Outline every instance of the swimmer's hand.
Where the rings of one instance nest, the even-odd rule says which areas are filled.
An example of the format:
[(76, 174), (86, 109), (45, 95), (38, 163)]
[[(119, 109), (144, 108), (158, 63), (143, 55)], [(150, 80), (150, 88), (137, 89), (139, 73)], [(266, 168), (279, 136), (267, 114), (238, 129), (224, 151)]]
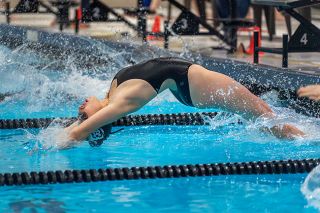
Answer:
[(298, 96), (301, 97), (307, 97), (311, 99), (316, 101), (320, 101), (320, 85), (308, 85), (310, 86), (302, 87), (297, 91)]
[(69, 132), (64, 129), (61, 133), (57, 135), (55, 139), (56, 141), (55, 146), (56, 144), (56, 148), (61, 149), (67, 149), (71, 148), (80, 143), (82, 142), (80, 141), (75, 140), (71, 138)]
[(282, 125), (278, 125), (274, 126), (271, 128), (264, 128), (264, 130), (266, 130), (272, 134), (273, 135), (280, 139), (287, 139), (292, 140), (296, 138), (297, 137), (301, 137), (305, 136), (305, 133), (300, 130), (296, 127), (293, 126), (289, 124), (284, 124)]
[(61, 132), (62, 133), (57, 134), (55, 140), (56, 138), (56, 147), (59, 149), (67, 149), (73, 147), (73, 146), (78, 144), (82, 142), (81, 141), (76, 139), (75, 134), (76, 127), (79, 125), (78, 120), (68, 127), (64, 128)]
[(69, 138), (67, 133), (64, 130), (62, 133), (57, 135), (56, 138), (56, 148), (61, 149), (67, 149), (72, 147), (73, 143)]

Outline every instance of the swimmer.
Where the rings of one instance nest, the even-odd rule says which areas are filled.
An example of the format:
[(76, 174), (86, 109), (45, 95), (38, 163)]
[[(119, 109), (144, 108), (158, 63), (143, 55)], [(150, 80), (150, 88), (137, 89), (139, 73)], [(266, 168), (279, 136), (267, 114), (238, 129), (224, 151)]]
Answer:
[[(245, 87), (231, 78), (223, 74), (208, 70), (200, 65), (194, 64), (186, 60), (177, 58), (157, 58), (125, 68), (117, 73), (112, 81), (110, 88), (106, 96), (103, 100), (99, 100), (95, 97), (89, 97), (85, 101), (79, 108), (80, 120), (67, 128), (69, 139), (67, 146), (78, 143), (83, 140), (88, 139), (91, 145), (100, 145), (107, 136), (109, 136), (111, 129), (111, 123), (124, 116), (136, 111), (141, 108), (166, 89), (169, 89), (178, 100), (183, 104), (198, 108), (219, 108), (223, 110), (239, 114), (244, 118), (249, 120), (253, 120), (259, 117), (272, 118), (277, 117), (271, 109), (263, 100), (253, 94)], [(292, 125), (286, 124), (272, 127), (267, 130), (279, 138), (293, 138), (296, 136), (303, 136), (304, 133)]]
[(320, 85), (307, 85), (309, 86), (301, 87), (297, 92), (298, 96), (301, 97), (307, 97), (315, 101), (320, 101)]

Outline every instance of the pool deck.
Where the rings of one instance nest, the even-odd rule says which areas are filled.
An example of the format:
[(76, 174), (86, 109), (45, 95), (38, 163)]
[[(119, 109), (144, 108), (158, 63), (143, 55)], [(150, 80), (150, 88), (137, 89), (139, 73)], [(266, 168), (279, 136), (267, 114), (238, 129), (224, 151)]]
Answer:
[[(239, 51), (234, 54), (229, 54), (224, 50), (216, 50), (215, 47), (223, 45), (215, 36), (185, 36), (183, 37), (170, 37), (170, 41), (169, 46), (170, 50), (181, 52), (186, 50), (220, 58), (231, 58), (242, 61), (252, 62), (253, 56)], [(141, 38), (138, 37), (136, 32), (129, 28), (124, 23), (118, 22), (107, 22), (99, 23), (90, 23), (80, 29), (79, 35), (108, 40), (128, 42), (141, 43)], [(55, 17), (50, 14), (15, 14), (11, 16), (11, 25), (24, 26), (31, 27), (52, 32), (59, 32), (57, 23), (55, 25)], [(320, 53), (289, 53), (289, 68), (292, 68), (311, 73), (320, 72), (320, 60), (319, 62)], [(287, 33), (284, 21), (281, 16), (277, 16), (276, 33), (273, 40), (269, 42), (265, 23), (262, 24), (262, 46), (273, 47), (281, 47), (282, 35)], [(260, 63), (273, 66), (281, 67), (281, 55), (278, 55), (266, 53), (260, 56)], [(249, 47), (251, 32), (239, 32), (238, 44), (243, 43), (245, 48)], [(312, 10), (313, 14), (317, 19), (313, 22), (315, 25), (320, 26), (320, 19), (317, 18), (320, 14), (320, 10)], [(163, 41), (155, 40), (149, 40), (148, 42), (159, 47), (163, 47)], [(148, 16), (147, 23), (148, 28), (151, 30), (154, 20), (154, 16)], [(74, 34), (74, 27), (71, 26), (63, 30), (64, 33), (70, 34)], [(137, 22), (136, 17), (126, 17), (133, 23)], [(0, 15), (0, 23), (5, 23), (5, 15)], [(297, 21), (292, 21), (293, 31), (298, 25)], [(165, 8), (160, 8), (160, 14), (165, 14)], [(161, 26), (163, 23), (164, 17), (161, 17)], [(164, 29), (162, 25), (160, 29)]]

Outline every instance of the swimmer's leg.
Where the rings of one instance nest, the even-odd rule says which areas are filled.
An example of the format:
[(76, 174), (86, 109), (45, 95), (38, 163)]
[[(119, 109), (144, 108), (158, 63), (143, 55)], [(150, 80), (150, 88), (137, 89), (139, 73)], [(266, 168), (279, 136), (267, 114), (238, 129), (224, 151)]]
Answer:
[[(276, 116), (268, 104), (258, 97), (253, 94), (245, 87), (233, 79), (225, 75), (215, 72), (210, 71), (198, 65), (192, 65), (189, 69), (188, 75), (190, 92), (191, 98), (194, 106), (198, 108), (217, 108), (242, 115), (245, 119), (252, 120), (262, 116), (268, 118), (275, 118)], [(281, 126), (277, 125), (271, 128), (265, 128), (271, 133), (279, 138), (284, 138), (291, 139), (297, 136), (302, 136), (305, 134), (293, 125), (285, 124)]]
[(188, 75), (190, 91), (191, 98), (194, 106), (198, 108), (217, 108), (242, 115), (245, 118), (250, 120), (262, 116), (271, 117), (275, 116), (273, 112), (269, 106), (261, 99), (253, 94), (245, 87), (233, 79), (223, 74), (211, 71), (204, 68), (198, 65), (192, 65), (189, 69)]

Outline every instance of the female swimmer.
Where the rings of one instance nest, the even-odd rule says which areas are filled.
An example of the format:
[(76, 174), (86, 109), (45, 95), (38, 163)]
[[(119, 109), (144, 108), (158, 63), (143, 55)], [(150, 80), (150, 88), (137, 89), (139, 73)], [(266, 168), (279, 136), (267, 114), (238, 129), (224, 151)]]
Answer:
[[(70, 140), (66, 146), (77, 143), (87, 138), (92, 146), (99, 145), (110, 133), (112, 122), (128, 114), (136, 111), (145, 105), (163, 91), (169, 89), (180, 102), (186, 105), (198, 108), (219, 108), (223, 110), (239, 114), (246, 119), (251, 120), (261, 117), (272, 118), (277, 117), (267, 104), (239, 83), (227, 76), (220, 73), (208, 70), (201, 66), (179, 58), (157, 58), (128, 67), (121, 70), (116, 74), (111, 84), (109, 91), (103, 100), (99, 100), (95, 97), (89, 97), (79, 108), (79, 114), (83, 118), (66, 129)], [(271, 133), (280, 138), (292, 138), (296, 136), (302, 136), (305, 134), (295, 127), (288, 124), (283, 125), (277, 125), (269, 129)]]

